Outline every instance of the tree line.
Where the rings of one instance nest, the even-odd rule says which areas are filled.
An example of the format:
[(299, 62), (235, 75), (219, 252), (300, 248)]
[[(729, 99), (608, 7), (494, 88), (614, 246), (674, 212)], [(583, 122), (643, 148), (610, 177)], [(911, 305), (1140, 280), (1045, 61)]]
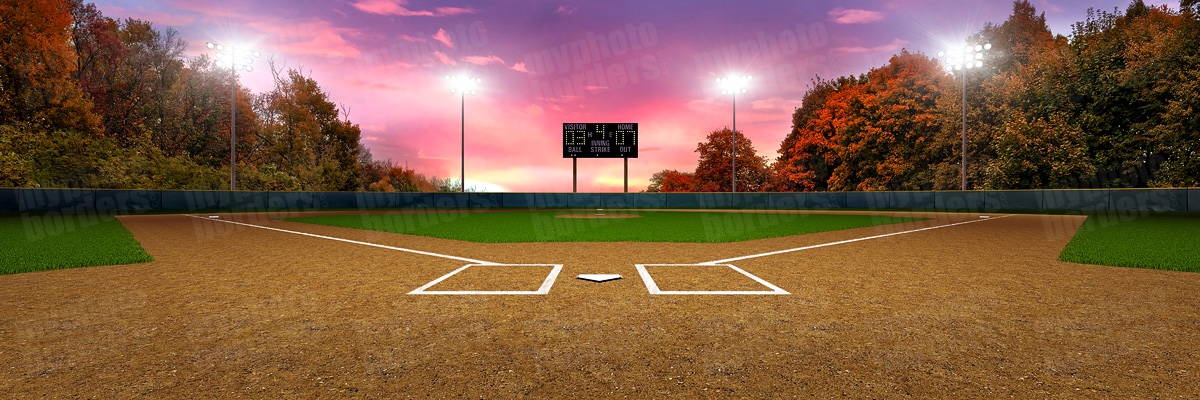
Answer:
[[(361, 142), (361, 128), (349, 120), (348, 110), (335, 104), (317, 82), (297, 68), (282, 69), (268, 62), (275, 86), (266, 93), (253, 93), (232, 79), (230, 71), (206, 55), (190, 59), (182, 56), (187, 45), (171, 27), (161, 31), (145, 20), (106, 18), (94, 5), (77, 0), (0, 0), (0, 85), (0, 187), (77, 187), (139, 189), (229, 189), (230, 125), (235, 127), (238, 190), (379, 191), (457, 191), (459, 182), (427, 176), (387, 160), (375, 160)], [(236, 91), (235, 116), (231, 119), (231, 91)]]
[[(969, 189), (1084, 188), (1109, 187), (1200, 187), (1200, 120), (1192, 115), (1200, 101), (1200, 0), (1182, 0), (1178, 11), (1134, 0), (1123, 12), (1089, 10), (1086, 19), (1073, 25), (1070, 37), (1051, 34), (1044, 17), (1029, 2), (1015, 1), (1012, 15), (1000, 25), (990, 23), (967, 39), (972, 44), (992, 43), (983, 67), (949, 74), (937, 59), (903, 50), (886, 64), (861, 75), (815, 80), (792, 115), (792, 128), (780, 145), (778, 157), (768, 166), (749, 141), (737, 131), (738, 191), (793, 191), (950, 190), (961, 188), (963, 92), (965, 78), (967, 180)], [(700, 156), (695, 171), (665, 170), (655, 174), (647, 191), (726, 191), (730, 189), (731, 131), (715, 130), (696, 149)]]

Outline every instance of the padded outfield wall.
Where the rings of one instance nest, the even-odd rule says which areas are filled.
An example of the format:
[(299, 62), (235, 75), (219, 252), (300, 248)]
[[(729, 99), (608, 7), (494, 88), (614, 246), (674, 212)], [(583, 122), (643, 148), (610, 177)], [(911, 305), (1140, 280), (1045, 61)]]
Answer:
[(1010, 210), (1159, 211), (1183, 211), (1200, 212), (1200, 188), (971, 191), (750, 193), (419, 193), (211, 191), (67, 189), (20, 189), (0, 188), (0, 212), (77, 211), (164, 211), (235, 210), (244, 211), (267, 210), (435, 208), (727, 208), (750, 209), (836, 208), (871, 209), (921, 209), (976, 212)]

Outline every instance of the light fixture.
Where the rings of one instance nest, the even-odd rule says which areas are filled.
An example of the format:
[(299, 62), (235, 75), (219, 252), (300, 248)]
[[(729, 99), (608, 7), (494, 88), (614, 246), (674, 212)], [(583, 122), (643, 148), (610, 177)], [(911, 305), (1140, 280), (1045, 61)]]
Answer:
[(451, 93), (456, 93), (460, 94), (461, 108), (461, 141), (460, 190), (465, 193), (465, 94), (476, 95), (475, 87), (482, 82), (481, 78), (445, 75), (445, 79), (450, 82), (451, 88)]
[(721, 78), (716, 78), (716, 81), (721, 88), (721, 95), (732, 95), (733, 122), (731, 139), (732, 143), (731, 151), (732, 155), (731, 192), (736, 192), (736, 159), (737, 155), (736, 142), (736, 95), (739, 93), (747, 93), (747, 87), (749, 83), (753, 78), (752, 75), (736, 76), (731, 75)]
[(236, 70), (241, 69), (247, 72), (253, 71), (252, 63), (254, 58), (261, 57), (261, 52), (232, 47), (228, 53), (224, 44), (207, 42), (206, 47), (217, 51), (215, 55), (218, 65), (229, 67), (231, 71), (231, 135), (230, 139), (231, 151), (230, 191), (236, 191), (236, 101)]
[[(984, 56), (984, 52), (991, 49), (991, 43), (986, 43), (981, 45), (977, 44), (938, 52), (938, 58), (945, 58), (945, 68), (946, 72), (960, 71), (964, 69), (969, 69), (982, 68)], [(966, 166), (967, 162), (966, 155), (966, 140), (965, 136), (966, 122), (966, 75), (963, 76), (962, 97), (962, 130), (961, 134), (962, 146), (961, 152), (962, 160), (960, 173), (961, 177), (961, 190), (967, 190)]]

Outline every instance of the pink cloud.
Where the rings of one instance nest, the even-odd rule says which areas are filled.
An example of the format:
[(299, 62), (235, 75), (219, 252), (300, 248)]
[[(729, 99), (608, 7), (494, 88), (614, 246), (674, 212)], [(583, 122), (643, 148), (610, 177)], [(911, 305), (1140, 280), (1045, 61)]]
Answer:
[(454, 7), (437, 7), (435, 9), (439, 15), (447, 16), (451, 15), (466, 14), (478, 12), (475, 9), (467, 7), (468, 8)]
[[(1042, 0), (1042, 9), (1047, 10), (1051, 12), (1057, 13), (1063, 11), (1060, 7), (1052, 3), (1048, 0)], [(1150, 2), (1153, 3), (1153, 1)]]
[(353, 44), (346, 40), (344, 36), (359, 36), (360, 32), (354, 29), (336, 27), (326, 21), (313, 19), (308, 21), (287, 21), (277, 20), (265, 22), (251, 22), (246, 25), (258, 30), (267, 33), (278, 41), (272, 48), (291, 54), (331, 56), (332, 57), (358, 58), (362, 52)]
[(408, 1), (400, 0), (364, 0), (350, 4), (360, 11), (374, 14), (385, 15), (416, 16), (434, 16), (433, 12), (427, 11), (412, 11), (402, 6)]
[(416, 37), (405, 34), (403, 34), (399, 37), (403, 40), (413, 42), (428, 42), (427, 38), (423, 37)]
[(457, 62), (451, 59), (445, 54), (439, 51), (435, 51), (432, 55), (442, 62), (443, 64), (447, 64), (457, 66)]
[[(362, 131), (375, 133), (384, 132), (387, 128), (385, 124), (370, 124), (368, 125), (361, 125), (360, 127)], [(378, 138), (368, 139), (371, 140), (378, 140)]]
[(556, 11), (558, 13), (567, 15), (571, 15), (577, 12), (577, 8), (568, 8), (564, 5), (560, 5)]
[(479, 65), (486, 65), (490, 63), (498, 63), (503, 65), (505, 63), (502, 59), (494, 55), (485, 57), (481, 56), (469, 56), (462, 59), (467, 62)]
[(765, 99), (751, 101), (751, 108), (755, 110), (771, 111), (788, 113), (792, 113), (794, 109), (800, 106), (801, 101), (792, 99), (786, 99), (777, 96)]
[(839, 7), (830, 11), (829, 15), (834, 18), (834, 22), (841, 24), (854, 24), (874, 22), (882, 20), (885, 16), (880, 12), (863, 10), (859, 9), (846, 9)]
[(433, 37), (433, 39), (444, 44), (450, 48), (455, 48), (454, 44), (452, 40), (449, 36), (444, 29), (439, 29), (437, 33)]
[(873, 47), (843, 47), (835, 48), (833, 51), (845, 53), (858, 53), (882, 51), (896, 51), (901, 49), (905, 45), (909, 43), (908, 41), (900, 39), (894, 39), (891, 43), (884, 45)]
[(443, 16), (473, 13), (478, 11), (472, 8), (452, 7), (436, 7), (435, 11), (421, 10), (411, 10), (406, 7), (408, 0), (361, 0), (350, 5), (361, 11), (373, 14), (384, 15), (411, 16)]
[(195, 21), (196, 17), (188, 15), (178, 15), (152, 10), (147, 10), (139, 6), (136, 12), (131, 12), (120, 7), (112, 6), (98, 6), (99, 10), (105, 15), (110, 17), (123, 18), (132, 18), (151, 22), (156, 24), (168, 26), (184, 26), (189, 25)]
[(442, 157), (432, 156), (427, 155), (425, 151), (422, 149), (423, 150), (418, 150), (417, 154), (417, 158), (419, 159), (426, 160), (447, 160), (450, 158), (446, 157)]
[(510, 69), (513, 70), (526, 73), (530, 73), (526, 67), (524, 62), (518, 62), (513, 65)]
[(224, 3), (218, 4), (210, 0), (171, 0), (164, 3), (179, 10), (195, 12), (207, 16), (233, 17), (245, 20), (246, 16), (231, 11), (228, 5)]

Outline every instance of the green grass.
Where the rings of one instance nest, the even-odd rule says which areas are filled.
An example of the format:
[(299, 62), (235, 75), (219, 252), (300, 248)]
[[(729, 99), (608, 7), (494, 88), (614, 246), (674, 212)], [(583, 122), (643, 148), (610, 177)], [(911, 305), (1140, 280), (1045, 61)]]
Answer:
[(605, 242), (624, 241), (647, 242), (695, 242), (702, 243), (729, 242), (839, 230), (921, 220), (921, 218), (902, 218), (881, 216), (800, 214), (638, 211), (612, 211), (608, 212), (642, 215), (642, 218), (612, 219), (575, 219), (554, 217), (562, 214), (585, 213), (590, 211), (522, 211), (473, 213), (344, 215), (286, 218), (282, 220), (332, 226), (487, 243), (538, 242)]
[(1137, 217), (1122, 217), (1112, 214), (1093, 214), (1087, 219), (1060, 255), (1060, 260), (1068, 262), (1114, 266), (1200, 272), (1200, 216), (1164, 215), (1159, 214)]
[(151, 261), (152, 257), (146, 253), (130, 232), (112, 215), (46, 213), (34, 215), (12, 216), (0, 216), (0, 274), (9, 274), (57, 269), (137, 263)]

